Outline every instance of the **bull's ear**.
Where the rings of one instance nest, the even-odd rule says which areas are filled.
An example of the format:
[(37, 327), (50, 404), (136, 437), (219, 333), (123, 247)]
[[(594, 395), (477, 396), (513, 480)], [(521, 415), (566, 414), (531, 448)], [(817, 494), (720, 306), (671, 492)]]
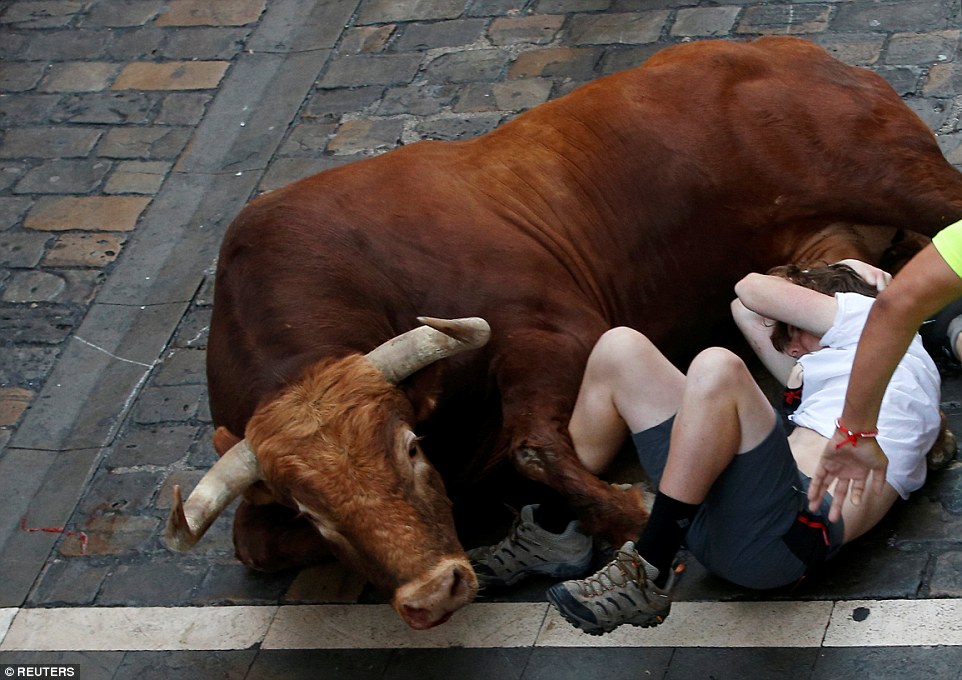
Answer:
[(232, 433), (224, 426), (219, 426), (215, 431), (213, 437), (213, 445), (218, 457), (221, 457), (236, 444), (240, 442), (242, 438), (237, 436)]

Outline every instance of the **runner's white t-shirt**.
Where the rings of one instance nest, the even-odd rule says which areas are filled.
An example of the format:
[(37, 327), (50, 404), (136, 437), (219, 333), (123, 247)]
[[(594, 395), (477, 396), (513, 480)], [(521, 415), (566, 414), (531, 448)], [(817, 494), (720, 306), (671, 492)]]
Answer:
[[(904, 499), (923, 485), (926, 475), (926, 454), (931, 448), (940, 431), (940, 378), (936, 366), (924, 349), (920, 338), (917, 334), (895, 371), (884, 396), (878, 421), (878, 442), (890, 461), (885, 479)], [(822, 349), (799, 358), (803, 371), (802, 399), (797, 409), (789, 418), (797, 425), (811, 429), (828, 438), (832, 437), (836, 429), (835, 420), (842, 411), (850, 373), (861, 332), (874, 299), (854, 293), (840, 293), (835, 296), (838, 306), (834, 323), (821, 339)]]

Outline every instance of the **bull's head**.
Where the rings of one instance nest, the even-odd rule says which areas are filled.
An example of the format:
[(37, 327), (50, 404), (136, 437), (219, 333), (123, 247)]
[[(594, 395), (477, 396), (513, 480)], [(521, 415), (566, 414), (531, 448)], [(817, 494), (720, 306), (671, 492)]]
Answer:
[(232, 500), (257, 481), (264, 480), (276, 500), (302, 511), (341, 559), (368, 577), (375, 585), (392, 594), (392, 605), (411, 627), (421, 629), (442, 623), (457, 609), (472, 600), (477, 590), (477, 580), (456, 535), (450, 503), (439, 475), (424, 456), (413, 429), (414, 413), (411, 403), (396, 384), (431, 362), (486, 343), (490, 331), (483, 319), (444, 320), (421, 318), (423, 326), (396, 337), (367, 354), (320, 362), (277, 397), (259, 406), (247, 424), (246, 437), (221, 457), (199, 483), (184, 504), (177, 486), (164, 540), (172, 550), (188, 550)]

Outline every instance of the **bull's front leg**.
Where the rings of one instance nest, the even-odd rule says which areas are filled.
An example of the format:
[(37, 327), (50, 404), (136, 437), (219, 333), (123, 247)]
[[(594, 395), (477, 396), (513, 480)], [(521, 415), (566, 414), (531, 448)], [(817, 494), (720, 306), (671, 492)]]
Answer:
[(604, 481), (588, 470), (578, 457), (567, 428), (594, 335), (588, 340), (558, 333), (539, 332), (527, 334), (525, 343), (519, 347), (519, 334), (513, 334), (514, 345), (497, 360), (497, 372), (502, 398), (503, 420), (503, 440), (515, 466), (525, 477), (544, 484), (561, 495), (589, 533), (606, 538), (613, 545), (620, 545), (627, 540), (636, 540), (648, 517), (640, 492), (635, 488), (624, 489)]

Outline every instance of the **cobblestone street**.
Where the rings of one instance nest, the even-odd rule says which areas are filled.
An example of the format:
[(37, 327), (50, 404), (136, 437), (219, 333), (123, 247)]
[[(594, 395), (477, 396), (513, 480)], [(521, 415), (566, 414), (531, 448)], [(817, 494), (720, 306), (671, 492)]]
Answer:
[[(763, 677), (962, 677), (962, 465), (958, 457), (846, 554), (828, 577), (775, 600), (775, 605), (825, 606), (852, 601), (901, 601), (940, 608), (945, 638), (866, 643), (764, 643), (671, 644), (556, 642), (474, 646), (457, 641), (427, 649), (401, 649), (406, 643), (380, 645), (374, 623), (360, 649), (320, 650), (267, 635), (271, 617), (245, 642), (203, 646), (118, 641), (103, 647), (35, 644), (25, 628), (30, 616), (63, 610), (169, 608), (172, 619), (194, 607), (245, 607), (244, 622), (296, 605), (347, 605), (345, 611), (383, 603), (383, 596), (335, 564), (275, 575), (252, 572), (235, 560), (230, 517), (221, 518), (190, 554), (172, 554), (160, 540), (175, 485), (190, 489), (214, 461), (204, 366), (217, 250), (227, 225), (250, 198), (310, 174), (425, 139), (457, 140), (472, 137), (598, 77), (637, 66), (668, 45), (699, 39), (749, 40), (764, 35), (794, 35), (812, 40), (845, 62), (879, 72), (933, 131), (948, 161), (962, 170), (962, 1), (951, 0), (328, 0), (0, 0), (0, 663), (79, 663), (83, 678), (225, 677), (248, 678), (554, 677)], [(764, 599), (711, 577), (695, 563), (681, 586), (679, 603), (756, 606)], [(946, 367), (942, 405), (955, 432), (962, 436), (962, 373)], [(534, 635), (544, 616), (544, 581), (485, 606), (536, 607)], [(824, 634), (821, 621), (784, 624)]]

